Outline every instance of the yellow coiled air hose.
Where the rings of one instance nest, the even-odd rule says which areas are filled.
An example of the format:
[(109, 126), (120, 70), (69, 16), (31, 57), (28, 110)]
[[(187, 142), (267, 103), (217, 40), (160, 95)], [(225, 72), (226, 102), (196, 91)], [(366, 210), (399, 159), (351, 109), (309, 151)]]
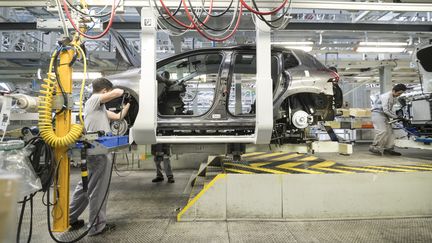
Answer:
[(85, 78), (87, 69), (87, 65), (85, 53), (78, 44), (72, 44), (76, 51), (80, 52), (81, 55), (84, 61), (84, 76), (81, 87), (80, 96), (79, 116), (81, 124), (73, 124), (71, 127), (69, 132), (64, 136), (60, 137), (55, 134), (52, 124), (52, 104), (54, 99), (53, 95), (56, 84), (55, 76), (52, 73), (53, 64), (59, 50), (54, 51), (50, 61), (49, 71), (48, 74), (48, 78), (43, 80), (45, 82), (41, 86), (40, 94), (39, 99), (40, 104), (38, 108), (39, 112), (39, 121), (38, 123), (41, 137), (46, 143), (52, 147), (56, 148), (61, 147), (65, 147), (75, 143), (81, 136), (83, 132), (84, 128), (84, 122), (82, 118), (83, 95), (84, 91), (85, 83), (86, 79)]

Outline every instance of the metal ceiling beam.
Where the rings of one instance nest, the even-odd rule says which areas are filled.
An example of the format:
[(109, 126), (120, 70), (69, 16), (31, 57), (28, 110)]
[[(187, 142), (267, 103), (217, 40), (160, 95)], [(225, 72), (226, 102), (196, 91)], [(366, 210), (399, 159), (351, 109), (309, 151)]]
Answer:
[[(412, 3), (392, 3), (370, 2), (335, 1), (326, 1), (304, 0), (297, 0), (292, 2), (292, 7), (298, 9), (322, 9), (339, 10), (362, 11), (373, 11), (380, 10), (404, 12), (432, 12), (432, 4)], [(35, 0), (31, 1), (27, 0), (17, 0), (11, 1), (5, 0), (7, 1), (0, 1), (0, 7), (43, 7), (47, 6), (47, 0)], [(124, 7), (145, 7), (149, 6), (148, 1), (138, 0), (124, 0)], [(267, 0), (259, 0), (259, 6), (262, 8), (273, 8), (279, 5), (281, 1)], [(221, 0), (219, 1), (215, 1), (213, 5), (216, 8), (223, 8), (229, 5), (230, 0)], [(164, 4), (170, 7), (178, 7), (178, 0), (165, 0)], [(201, 0), (193, 0), (192, 4), (198, 7), (201, 3)]]
[(37, 30), (36, 26), (36, 22), (32, 23), (27, 23), (9, 22), (1, 22), (0, 25), (0, 30), (4, 31), (7, 30)]
[[(389, 32), (432, 32), (432, 25), (420, 24), (389, 24), (347, 23), (307, 23), (291, 22), (286, 28), (286, 30), (316, 30), (339, 31), (366, 31)], [(136, 30), (140, 29), (140, 22), (114, 22), (112, 28), (120, 30)], [(250, 26), (245, 30), (249, 29), (252, 30), (254, 26)], [(246, 29), (242, 26), (242, 30)]]

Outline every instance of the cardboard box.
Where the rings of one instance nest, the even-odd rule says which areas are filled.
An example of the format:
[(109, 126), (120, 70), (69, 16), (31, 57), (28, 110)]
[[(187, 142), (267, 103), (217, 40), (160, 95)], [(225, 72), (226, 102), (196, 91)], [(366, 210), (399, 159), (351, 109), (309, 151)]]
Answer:
[(341, 128), (341, 122), (339, 121), (326, 121), (325, 124), (325, 126), (330, 126), (330, 127), (335, 129), (340, 128)]
[(358, 108), (350, 108), (349, 112), (350, 116), (355, 117), (371, 117), (371, 113), (370, 109), (366, 108), (368, 109)]
[(349, 117), (350, 115), (350, 110), (348, 109), (337, 109), (337, 114), (341, 114), (341, 117)]

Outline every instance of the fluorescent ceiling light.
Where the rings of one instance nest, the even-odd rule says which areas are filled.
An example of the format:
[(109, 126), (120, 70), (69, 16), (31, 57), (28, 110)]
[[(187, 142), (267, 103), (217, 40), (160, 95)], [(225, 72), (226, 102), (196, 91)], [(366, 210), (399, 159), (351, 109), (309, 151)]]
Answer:
[(287, 45), (283, 45), (285, 48), (294, 49), (302, 50), (306, 52), (308, 52), (312, 51), (313, 47), (314, 46), (303, 46), (291, 45), (293, 46)]
[(370, 52), (377, 53), (401, 53), (405, 51), (407, 49), (404, 47), (374, 47), (364, 46), (360, 46), (356, 48), (357, 53), (358, 52), (361, 52), (366, 53)]
[(408, 46), (408, 43), (406, 42), (361, 42), (360, 41), (359, 46), (391, 46)]
[[(86, 78), (87, 80), (91, 80), (102, 77), (102, 73), (98, 72), (87, 72), (86, 74)], [(72, 75), (72, 79), (74, 80), (78, 80), (83, 79), (84, 75), (84, 73), (82, 72), (73, 72)]]
[(273, 42), (270, 44), (279, 45), (291, 45), (289, 46), (296, 45), (313, 45), (314, 43), (310, 41), (306, 41), (298, 42), (292, 41), (294, 42)]

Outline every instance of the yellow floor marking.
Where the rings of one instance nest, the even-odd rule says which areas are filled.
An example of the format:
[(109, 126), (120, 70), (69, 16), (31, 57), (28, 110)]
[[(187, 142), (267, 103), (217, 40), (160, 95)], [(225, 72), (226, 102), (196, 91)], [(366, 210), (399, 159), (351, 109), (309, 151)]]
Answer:
[(321, 162), (311, 166), (308, 168), (315, 168), (330, 167), (336, 164), (336, 162), (330, 161), (323, 161), (325, 162)]
[(269, 153), (261, 155), (255, 156), (252, 158), (250, 159), (252, 160), (256, 160), (263, 159), (271, 157), (280, 155), (287, 154), (287, 153), (280, 152), (277, 152), (273, 153)]
[(285, 156), (276, 158), (270, 160), (268, 160), (273, 162), (276, 161), (282, 161), (290, 159), (297, 157), (303, 156), (303, 154), (299, 154), (295, 153), (296, 154), (289, 154)]
[(270, 162), (259, 162), (257, 163), (250, 163), (249, 165), (253, 167), (259, 167), (272, 163)]
[(342, 169), (353, 170), (367, 172), (380, 173), (384, 173), (385, 171), (380, 170), (366, 169), (368, 168), (359, 167), (343, 166), (338, 166), (333, 168), (340, 168)]
[(355, 172), (343, 170), (340, 170), (331, 168), (327, 168), (319, 167), (321, 168), (317, 168), (315, 169), (322, 170), (332, 172), (342, 173), (349, 174), (355, 174)]
[(253, 172), (242, 170), (227, 168), (225, 168), (226, 171), (237, 172), (235, 173), (246, 174), (254, 174)]
[(419, 166), (432, 167), (432, 164), (422, 164)]
[(415, 172), (415, 170), (403, 169), (393, 168), (382, 166), (364, 166), (368, 168), (373, 168), (382, 169), (395, 171), (402, 172)]
[(213, 180), (209, 182), (207, 186), (202, 189), (192, 200), (188, 202), (186, 206), (181, 210), (177, 216), (177, 221), (181, 221), (181, 218), (184, 213), (193, 205), (194, 205), (197, 200), (210, 188), (214, 185), (217, 180), (221, 179), (226, 177), (226, 174), (218, 174)]
[(310, 156), (306, 157), (298, 160), (301, 161), (311, 161), (319, 159), (318, 158), (314, 156)]
[(242, 155), (242, 157), (250, 157), (266, 153), (267, 152), (253, 152), (251, 153), (247, 153)]
[(432, 171), (432, 168), (430, 168), (422, 167), (421, 165), (417, 166), (413, 166), (399, 165), (394, 165), (397, 167), (412, 169), (421, 170), (425, 170)]
[(226, 165), (230, 165), (238, 167), (251, 169), (265, 172), (276, 174), (287, 174), (287, 172), (286, 172), (275, 170), (264, 168), (257, 167), (253, 167), (245, 165), (238, 164), (232, 163), (223, 163)]
[(322, 172), (309, 170), (305, 169), (295, 168), (285, 168), (285, 169), (299, 172), (311, 174), (325, 174)]
[(276, 166), (278, 168), (284, 168), (282, 169), (292, 168), (302, 164), (304, 164), (304, 162), (290, 162)]

